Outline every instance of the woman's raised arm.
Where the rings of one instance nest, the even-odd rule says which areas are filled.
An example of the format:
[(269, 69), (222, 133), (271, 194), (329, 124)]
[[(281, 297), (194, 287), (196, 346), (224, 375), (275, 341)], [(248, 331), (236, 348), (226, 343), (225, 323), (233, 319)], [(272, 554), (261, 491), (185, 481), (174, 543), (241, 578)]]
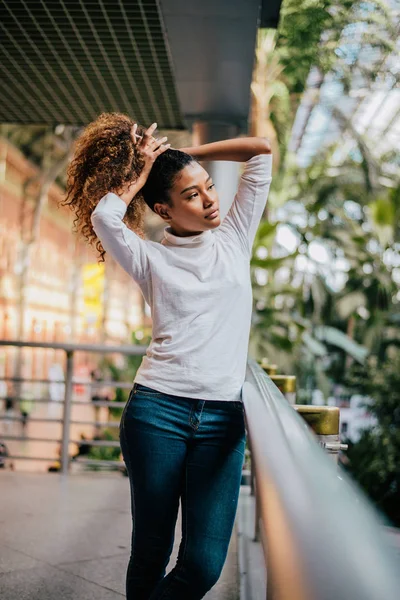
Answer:
[(193, 147), (180, 148), (180, 150), (189, 154), (200, 161), (205, 160), (219, 160), (244, 162), (255, 156), (263, 154), (270, 154), (272, 150), (269, 142), (266, 138), (260, 137), (243, 137), (209, 143)]

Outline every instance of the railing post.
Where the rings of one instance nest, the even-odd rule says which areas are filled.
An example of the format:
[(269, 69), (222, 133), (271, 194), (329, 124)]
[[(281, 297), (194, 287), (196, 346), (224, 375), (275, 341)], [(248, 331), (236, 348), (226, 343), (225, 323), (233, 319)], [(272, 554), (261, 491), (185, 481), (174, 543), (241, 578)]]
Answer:
[(340, 411), (339, 407), (331, 406), (297, 405), (293, 408), (298, 412), (311, 428), (316, 436), (320, 444), (334, 460), (337, 464), (340, 450), (346, 450), (349, 446), (340, 443), (340, 430), (339, 426), (340, 420)]
[(62, 436), (61, 459), (61, 471), (64, 475), (68, 473), (69, 465), (69, 450), (70, 428), (72, 398), (73, 384), (73, 351), (67, 349), (66, 354), (67, 361), (66, 364), (66, 376), (65, 393), (64, 404), (63, 421)]
[(261, 367), (269, 376), (276, 375), (278, 370), (278, 366), (274, 364), (269, 364), (268, 359), (264, 357), (259, 363)]
[(285, 397), (289, 403), (292, 405), (296, 404), (296, 376), (292, 375), (282, 375), (277, 373), (278, 369), (277, 365), (269, 363), (268, 359), (265, 356), (259, 363), (261, 367), (264, 371), (278, 388)]
[[(261, 538), (260, 523), (260, 510), (259, 499), (256, 490), (255, 497), (255, 514), (254, 533), (254, 537), (253, 541), (255, 542), (259, 542)], [(255, 484), (256, 486), (256, 481)]]
[(296, 404), (296, 376), (292, 375), (285, 375), (271, 374), (270, 377), (273, 382), (278, 388), (285, 397), (289, 404), (294, 405)]

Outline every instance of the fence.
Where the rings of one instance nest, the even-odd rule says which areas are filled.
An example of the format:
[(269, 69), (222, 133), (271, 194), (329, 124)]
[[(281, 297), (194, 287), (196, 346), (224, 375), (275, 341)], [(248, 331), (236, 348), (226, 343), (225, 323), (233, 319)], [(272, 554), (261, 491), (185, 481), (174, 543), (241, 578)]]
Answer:
[[(293, 399), (293, 382), (288, 386), (289, 403), (272, 379), (250, 358), (243, 391), (247, 428), (251, 452), (257, 502), (257, 525), (263, 546), (267, 573), (267, 600), (274, 600), (381, 600), (397, 600), (400, 587), (400, 578), (396, 561), (384, 533), (385, 520), (372, 506), (364, 495), (325, 453), (315, 435), (323, 436), (322, 445), (335, 454), (340, 447), (340, 439), (325, 438), (333, 434), (329, 424), (338, 426), (338, 414), (334, 411), (325, 411), (325, 419), (315, 419), (322, 412), (314, 407), (290, 406)], [(0, 346), (52, 348), (65, 351), (66, 357), (66, 375), (62, 422), (61, 467), (63, 474), (68, 472), (70, 442), (80, 443), (70, 439), (72, 396), (73, 384), (74, 354), (80, 351), (105, 354), (142, 355), (146, 348), (137, 346), (109, 346), (62, 344), (47, 344), (31, 342), (1, 341)], [(96, 404), (123, 408), (124, 403), (102, 401)], [(118, 442), (90, 442), (94, 445), (117, 446)], [(131, 382), (106, 382), (121, 387), (131, 387)], [(313, 434), (304, 418), (315, 428)], [(42, 457), (32, 457), (38, 460), (50, 460)], [(49, 402), (39, 398), (35, 402)], [(10, 456), (15, 459), (26, 457)]]
[[(81, 402), (73, 401), (73, 386), (77, 384), (82, 385), (89, 385), (78, 379), (74, 379), (74, 355), (78, 352), (83, 352), (103, 354), (118, 354), (126, 356), (143, 355), (147, 348), (143, 346), (111, 346), (87, 344), (72, 344), (50, 343), (7, 341), (0, 341), (0, 346), (10, 346), (20, 348), (47, 348), (64, 351), (66, 359), (65, 380), (58, 381), (43, 379), (33, 379), (3, 378), (3, 380), (16, 384), (21, 383), (56, 383), (65, 384), (65, 393), (63, 405), (63, 414), (62, 419), (54, 419), (42, 418), (34, 419), (35, 422), (50, 422), (62, 424), (62, 439), (40, 438), (25, 436), (17, 436), (1, 435), (3, 441), (23, 441), (56, 443), (61, 444), (61, 470), (64, 474), (68, 472), (70, 457), (69, 449), (71, 444), (80, 444), (81, 440), (70, 439), (70, 424), (109, 426), (113, 427), (118, 426), (116, 422), (97, 423), (93, 421), (71, 421), (71, 409), (74, 404), (82, 405), (87, 404), (100, 407), (104, 406), (116, 408), (123, 408), (126, 403), (113, 401)], [(90, 386), (107, 385), (122, 388), (132, 388), (132, 382), (109, 381), (95, 382), (91, 381)], [(11, 455), (7, 458), (16, 460), (27, 459), (41, 461), (51, 461), (53, 457), (31, 456)], [(90, 440), (90, 446), (119, 447), (119, 443), (115, 441)], [(82, 464), (110, 465), (117, 466), (118, 462), (112, 461), (81, 459)], [(35, 398), (34, 403), (49, 403), (50, 399), (42, 398)], [(7, 417), (1, 417), (2, 421)], [(19, 397), (14, 399), (18, 401)]]

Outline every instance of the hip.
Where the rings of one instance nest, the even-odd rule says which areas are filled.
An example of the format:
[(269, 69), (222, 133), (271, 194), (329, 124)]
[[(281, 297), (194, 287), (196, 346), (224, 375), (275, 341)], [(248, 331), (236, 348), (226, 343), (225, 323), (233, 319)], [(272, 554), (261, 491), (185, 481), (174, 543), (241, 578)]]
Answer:
[(175, 435), (186, 439), (194, 436), (198, 438), (228, 438), (240, 436), (245, 436), (244, 408), (242, 401), (222, 401), (183, 397), (171, 394), (167, 394), (135, 382), (121, 418), (121, 428), (128, 428), (133, 434), (135, 430), (144, 428), (150, 432)]

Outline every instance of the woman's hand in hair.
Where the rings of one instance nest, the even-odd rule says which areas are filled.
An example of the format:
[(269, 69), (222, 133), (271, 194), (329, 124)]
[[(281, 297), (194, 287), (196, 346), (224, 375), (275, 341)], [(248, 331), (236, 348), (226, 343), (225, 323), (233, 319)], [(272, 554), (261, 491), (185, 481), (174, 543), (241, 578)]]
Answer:
[(149, 174), (156, 158), (170, 147), (170, 144), (166, 144), (167, 137), (157, 139), (153, 137), (153, 133), (157, 127), (157, 123), (153, 123), (144, 133), (142, 137), (137, 134), (137, 124), (133, 125), (131, 132), (132, 141), (141, 157), (143, 161), (143, 167), (137, 179), (129, 183), (122, 189), (116, 192), (123, 201), (128, 205), (139, 192), (146, 182)]
[(133, 142), (144, 161), (144, 165), (142, 173), (145, 172), (149, 173), (154, 162), (158, 156), (167, 150), (170, 146), (170, 144), (166, 144), (167, 137), (156, 139), (153, 135), (158, 123), (154, 123), (144, 132), (143, 136), (137, 136), (137, 124), (134, 125), (131, 133)]

